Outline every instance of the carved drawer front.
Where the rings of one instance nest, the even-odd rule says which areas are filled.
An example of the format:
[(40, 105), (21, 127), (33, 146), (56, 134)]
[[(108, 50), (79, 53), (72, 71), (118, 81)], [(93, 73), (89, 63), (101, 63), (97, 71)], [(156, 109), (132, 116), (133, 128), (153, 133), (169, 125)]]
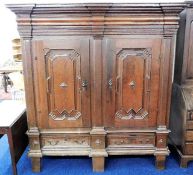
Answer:
[(193, 154), (193, 143), (186, 143), (185, 146), (185, 154)]
[(193, 119), (192, 121), (188, 120), (187, 122), (186, 129), (190, 129), (193, 130)]
[(193, 131), (186, 131), (186, 141), (193, 141)]
[(42, 139), (42, 143), (41, 143), (43, 147), (90, 147), (90, 139), (89, 135), (80, 135), (76, 134), (75, 136), (74, 134), (72, 135), (55, 136), (44, 136)]
[(149, 145), (154, 146), (155, 144), (155, 138), (154, 134), (140, 134), (142, 133), (138, 134), (138, 133), (136, 134), (127, 134), (117, 135), (119, 134), (114, 135), (110, 135), (107, 137), (107, 141), (108, 145), (113, 146), (126, 146), (133, 145), (137, 146), (137, 145), (141, 146), (145, 144), (145, 145)]

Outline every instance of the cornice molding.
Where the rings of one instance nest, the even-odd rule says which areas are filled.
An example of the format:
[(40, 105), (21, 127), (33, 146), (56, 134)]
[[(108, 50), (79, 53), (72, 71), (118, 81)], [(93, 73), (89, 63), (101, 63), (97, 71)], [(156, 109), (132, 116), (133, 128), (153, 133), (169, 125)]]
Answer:
[(172, 3), (130, 4), (114, 4), (110, 3), (94, 4), (88, 3), (90, 4), (82, 4), (11, 4), (6, 6), (13, 11), (17, 15), (18, 29), (20, 33), (21, 37), (37, 37), (56, 36), (79, 35), (89, 35), (93, 36), (114, 35), (114, 34), (121, 35), (135, 34), (139, 35), (143, 34), (158, 35), (165, 35), (170, 36), (176, 33), (178, 26), (178, 21), (179, 19), (178, 14), (182, 11), (186, 4), (182, 3)]

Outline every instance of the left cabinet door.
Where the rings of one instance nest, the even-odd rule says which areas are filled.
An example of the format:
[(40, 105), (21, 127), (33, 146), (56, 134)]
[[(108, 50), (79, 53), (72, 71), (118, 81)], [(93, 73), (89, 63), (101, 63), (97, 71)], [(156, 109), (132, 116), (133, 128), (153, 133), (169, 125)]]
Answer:
[(89, 39), (77, 39), (69, 38), (71, 39), (57, 40), (41, 40), (33, 41), (32, 46), (33, 55), (34, 59), (33, 61), (34, 77), (34, 85), (36, 97), (36, 111), (38, 126), (41, 128), (59, 128), (82, 127), (90, 127), (90, 94), (89, 59)]

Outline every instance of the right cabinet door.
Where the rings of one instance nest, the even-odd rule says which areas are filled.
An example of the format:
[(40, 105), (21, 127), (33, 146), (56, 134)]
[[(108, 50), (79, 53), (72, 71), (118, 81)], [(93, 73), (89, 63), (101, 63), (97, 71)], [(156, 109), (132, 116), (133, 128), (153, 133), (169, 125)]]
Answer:
[(106, 127), (124, 127), (133, 128), (131, 127), (140, 128), (155, 127), (158, 109), (159, 87), (159, 81), (160, 61), (161, 39), (112, 39), (106, 38), (103, 43), (103, 92), (103, 116), (104, 122)]

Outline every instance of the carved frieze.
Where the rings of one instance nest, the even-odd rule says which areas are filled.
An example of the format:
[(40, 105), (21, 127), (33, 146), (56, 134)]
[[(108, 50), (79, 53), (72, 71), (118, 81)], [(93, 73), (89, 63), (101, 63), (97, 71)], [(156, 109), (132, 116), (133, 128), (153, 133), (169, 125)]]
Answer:
[(44, 146), (68, 146), (69, 148), (70, 144), (72, 146), (82, 146), (80, 147), (89, 146), (90, 144), (89, 137), (74, 137), (66, 136), (63, 138), (55, 138), (57, 139), (53, 138), (45, 139), (44, 142)]
[(122, 136), (124, 137), (117, 136), (119, 137), (113, 136), (108, 138), (108, 145), (137, 145), (146, 144), (150, 144), (154, 145), (155, 143), (155, 137), (153, 136), (147, 136), (133, 135), (133, 136), (131, 135), (129, 136)]

